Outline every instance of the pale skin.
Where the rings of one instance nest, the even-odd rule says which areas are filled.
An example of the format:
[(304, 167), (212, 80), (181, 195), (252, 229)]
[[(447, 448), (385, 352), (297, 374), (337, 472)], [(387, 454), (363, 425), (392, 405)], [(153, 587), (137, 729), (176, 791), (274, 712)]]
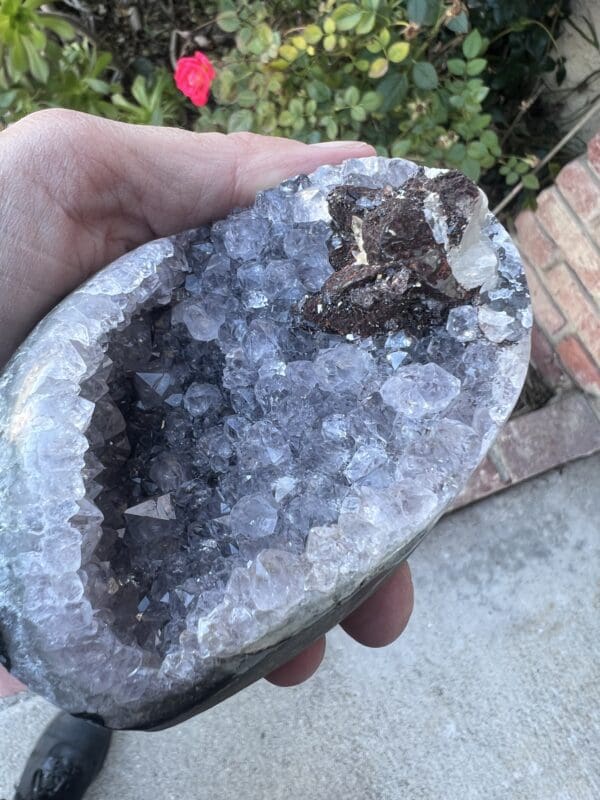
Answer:
[[(166, 236), (222, 217), (233, 207), (251, 204), (257, 191), (298, 173), (309, 173), (321, 165), (374, 154), (373, 148), (363, 143), (343, 142), (309, 146), (293, 141), (249, 134), (196, 134), (176, 129), (133, 126), (54, 108), (28, 116), (0, 134), (0, 369), (44, 313), (93, 273), (128, 250), (160, 236)], [(413, 607), (413, 590), (408, 564), (401, 565), (374, 594), (341, 623), (344, 630), (359, 643), (371, 647), (382, 647), (394, 641), (406, 627)], [(325, 653), (325, 637), (320, 638), (298, 656), (266, 677), (278, 686), (290, 686), (303, 682), (317, 670)], [(19, 691), (24, 687), (0, 667), (0, 696)]]

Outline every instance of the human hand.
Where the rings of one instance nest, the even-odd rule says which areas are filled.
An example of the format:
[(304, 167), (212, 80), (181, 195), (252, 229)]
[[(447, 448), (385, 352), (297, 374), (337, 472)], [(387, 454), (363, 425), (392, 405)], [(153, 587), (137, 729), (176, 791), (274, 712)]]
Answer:
[[(181, 130), (127, 125), (71, 111), (53, 109), (30, 115), (0, 134), (0, 243), (0, 368), (38, 320), (62, 298), (99, 269), (127, 251), (150, 240), (195, 227), (226, 215), (233, 207), (251, 204), (257, 191), (299, 173), (309, 173), (321, 165), (374, 154), (369, 145), (353, 142), (310, 146), (294, 141), (247, 134), (196, 134)], [(407, 624), (414, 600), (408, 564), (401, 565), (378, 590), (341, 624), (349, 635), (369, 647), (382, 647), (397, 638)], [(267, 677), (272, 683), (286, 687), (304, 681), (317, 669), (324, 655), (325, 637)], [(17, 685), (0, 669), (0, 697)]]

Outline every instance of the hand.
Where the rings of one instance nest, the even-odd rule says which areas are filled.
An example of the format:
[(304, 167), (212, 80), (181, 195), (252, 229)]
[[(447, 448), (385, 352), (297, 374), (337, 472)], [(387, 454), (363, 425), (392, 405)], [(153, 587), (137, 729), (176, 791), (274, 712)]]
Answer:
[[(369, 145), (353, 142), (308, 146), (294, 141), (247, 134), (196, 134), (181, 130), (128, 125), (69, 111), (55, 109), (33, 114), (0, 133), (0, 321), (0, 368), (38, 320), (60, 300), (93, 273), (128, 250), (154, 238), (165, 236), (223, 217), (233, 207), (251, 204), (257, 191), (299, 173), (309, 173), (321, 165), (375, 153)], [(343, 629), (356, 640), (370, 647), (382, 647), (397, 638), (407, 623), (414, 603), (409, 567), (404, 563), (365, 603), (342, 622)], [(267, 677), (271, 682), (285, 687), (307, 679), (318, 667), (324, 655), (325, 637)], [(16, 685), (0, 670), (0, 697)]]

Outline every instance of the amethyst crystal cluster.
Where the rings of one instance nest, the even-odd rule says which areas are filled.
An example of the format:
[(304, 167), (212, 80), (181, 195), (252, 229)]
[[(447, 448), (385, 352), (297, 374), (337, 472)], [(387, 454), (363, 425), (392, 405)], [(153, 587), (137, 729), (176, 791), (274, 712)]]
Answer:
[(116, 727), (152, 728), (170, 723), (222, 699), (279, 664), (340, 618), (412, 549), (457, 494), (483, 456), (516, 402), (527, 369), (531, 310), (521, 263), (509, 236), (489, 213), (485, 196), (459, 173), (422, 169), (407, 161), (370, 158), (323, 168), (258, 195), (255, 205), (209, 227), (147, 245), (113, 263), (56, 307), (16, 353), (0, 382), (0, 649), (14, 674), (58, 705)]

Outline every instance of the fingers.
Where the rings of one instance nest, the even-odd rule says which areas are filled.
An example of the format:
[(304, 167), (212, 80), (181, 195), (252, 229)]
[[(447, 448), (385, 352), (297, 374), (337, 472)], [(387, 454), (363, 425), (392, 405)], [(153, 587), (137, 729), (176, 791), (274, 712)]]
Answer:
[(0, 667), (0, 698), (13, 695), (25, 690), (25, 686), (22, 684), (1, 666)]
[[(370, 597), (341, 623), (341, 627), (355, 640), (368, 647), (382, 647), (391, 643), (403, 632), (409, 620), (413, 607), (413, 589), (410, 569), (405, 561)], [(320, 665), (325, 651), (325, 637), (322, 637), (299, 655), (267, 676), (267, 680), (276, 685), (285, 687), (295, 685), (308, 679)]]
[(275, 670), (266, 677), (267, 680), (275, 685), (282, 687), (287, 687), (299, 684), (311, 677), (320, 665), (324, 656), (326, 643), (325, 637), (321, 637), (308, 648), (293, 659)]
[(375, 593), (345, 619), (341, 624), (342, 628), (353, 638), (367, 647), (382, 647), (394, 641), (406, 627), (412, 611), (414, 599), (412, 581), (408, 565), (405, 561), (378, 589)]

